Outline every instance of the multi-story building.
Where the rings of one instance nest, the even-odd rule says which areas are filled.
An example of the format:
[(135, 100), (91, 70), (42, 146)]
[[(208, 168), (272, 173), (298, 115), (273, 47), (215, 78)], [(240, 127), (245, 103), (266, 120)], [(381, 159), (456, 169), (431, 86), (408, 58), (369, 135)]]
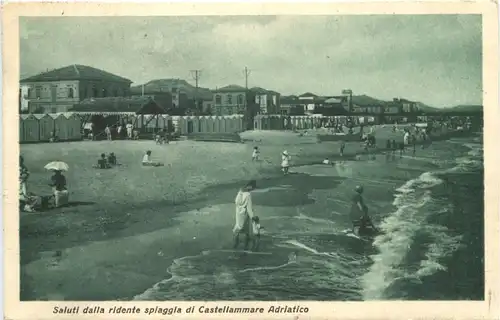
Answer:
[(317, 99), (320, 98), (316, 95), (312, 93), (308, 92), (305, 93), (298, 96), (298, 100), (304, 105), (305, 113), (308, 114), (313, 114), (316, 107), (321, 102)]
[(258, 114), (281, 114), (280, 107), (280, 95), (277, 91), (267, 90), (259, 87), (255, 87), (250, 89), (255, 95), (255, 102), (258, 107)]
[[(133, 96), (142, 95), (151, 95), (155, 96), (155, 100), (160, 101), (157, 97), (161, 97), (161, 101), (171, 109), (170, 114), (183, 115), (193, 113), (209, 113), (211, 108), (213, 99), (211, 91), (205, 88), (197, 88), (186, 81), (182, 79), (159, 79), (150, 81), (145, 84), (131, 87), (131, 91)], [(170, 100), (169, 104), (166, 100)]]
[(255, 102), (256, 93), (241, 86), (235, 85), (230, 85), (213, 90), (213, 98), (212, 115), (222, 115), (245, 114), (249, 111), (249, 108), (256, 111), (252, 113), (258, 113), (258, 106)]
[(280, 99), (280, 113), (284, 115), (291, 115), (289, 116), (298, 115), (304, 115), (305, 113), (305, 104), (304, 104), (299, 100), (297, 96), (282, 96)]
[(40, 112), (49, 113), (66, 112), (75, 104), (87, 98), (93, 98), (127, 96), (130, 94), (130, 80), (92, 67), (81, 65), (71, 65), (26, 78), (20, 81), (21, 91), (21, 106), (29, 112)]

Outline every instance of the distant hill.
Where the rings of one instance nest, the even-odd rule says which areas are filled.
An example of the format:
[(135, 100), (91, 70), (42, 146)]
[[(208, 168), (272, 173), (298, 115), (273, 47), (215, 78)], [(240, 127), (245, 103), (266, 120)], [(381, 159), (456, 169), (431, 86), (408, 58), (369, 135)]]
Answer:
[(421, 110), (425, 112), (430, 112), (439, 110), (438, 108), (432, 107), (420, 102), (416, 102), (418, 110)]
[(475, 112), (473, 111), (481, 111), (483, 110), (483, 106), (481, 105), (459, 105), (451, 108), (446, 109), (448, 110), (459, 111)]
[(370, 105), (379, 105), (386, 104), (386, 101), (381, 100), (371, 97), (367, 95), (354, 95), (353, 94), (352, 99), (353, 104), (361, 106)]

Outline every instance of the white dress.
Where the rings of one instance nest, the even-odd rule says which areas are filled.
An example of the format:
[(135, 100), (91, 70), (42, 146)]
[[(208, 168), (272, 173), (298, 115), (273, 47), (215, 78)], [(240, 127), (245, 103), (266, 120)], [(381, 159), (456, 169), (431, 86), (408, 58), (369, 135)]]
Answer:
[(290, 157), (289, 155), (282, 155), (282, 159), (281, 166), (284, 167), (289, 167), (289, 163)]
[(250, 219), (254, 216), (252, 206), (252, 201), (250, 192), (240, 190), (237, 195), (235, 199), (236, 212), (235, 213), (235, 220), (236, 218), (234, 229), (233, 227), (233, 232), (238, 232), (243, 231), (246, 227), (250, 232)]

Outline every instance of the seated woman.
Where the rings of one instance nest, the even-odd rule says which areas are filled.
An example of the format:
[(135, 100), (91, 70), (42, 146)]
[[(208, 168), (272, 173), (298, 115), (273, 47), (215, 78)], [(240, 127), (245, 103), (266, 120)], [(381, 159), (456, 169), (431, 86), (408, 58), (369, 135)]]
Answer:
[(151, 159), (151, 153), (152, 153), (149, 149), (143, 157), (142, 162), (143, 167), (144, 166), (155, 166), (155, 167), (159, 166), (163, 166), (165, 164), (157, 162), (153, 162)]
[(108, 156), (107, 163), (108, 161), (108, 165), (113, 166), (117, 165), (117, 159), (114, 153), (115, 152), (111, 152)]
[(56, 170), (51, 178), (51, 181), (49, 185), (50, 187), (51, 185), (55, 200), (55, 205), (56, 207), (60, 207), (67, 204), (68, 203), (69, 195), (66, 184), (66, 179), (65, 177), (60, 170)]
[(94, 165), (93, 168), (102, 169), (106, 169), (110, 168), (110, 166), (106, 158), (106, 156), (103, 152), (99, 160), (98, 158), (97, 165)]

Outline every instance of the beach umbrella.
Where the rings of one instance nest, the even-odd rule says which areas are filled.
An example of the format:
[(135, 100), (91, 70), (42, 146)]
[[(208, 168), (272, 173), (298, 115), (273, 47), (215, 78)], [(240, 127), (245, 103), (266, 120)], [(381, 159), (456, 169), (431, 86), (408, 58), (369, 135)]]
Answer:
[(60, 161), (55, 161), (48, 163), (44, 168), (48, 170), (63, 171), (67, 171), (69, 170), (69, 166), (64, 162)]

